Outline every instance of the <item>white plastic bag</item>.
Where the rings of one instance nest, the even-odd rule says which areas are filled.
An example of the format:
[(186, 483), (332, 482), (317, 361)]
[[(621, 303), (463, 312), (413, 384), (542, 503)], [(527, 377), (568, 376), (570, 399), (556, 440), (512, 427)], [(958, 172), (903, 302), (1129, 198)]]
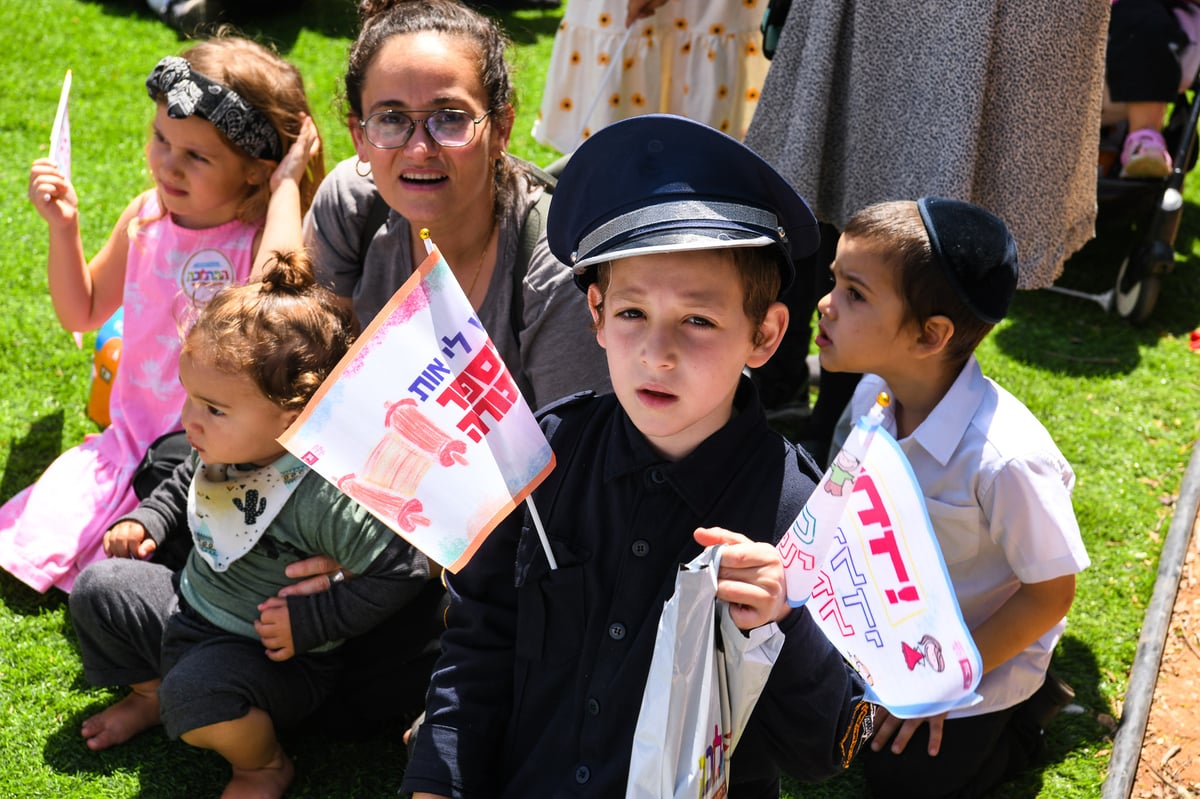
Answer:
[(707, 548), (691, 562), (679, 568), (674, 595), (664, 604), (634, 737), (626, 799), (722, 798), (728, 790), (728, 762), (783, 644), (783, 634), (774, 623), (755, 629), (747, 637), (733, 622), (725, 602), (715, 599), (721, 547)]

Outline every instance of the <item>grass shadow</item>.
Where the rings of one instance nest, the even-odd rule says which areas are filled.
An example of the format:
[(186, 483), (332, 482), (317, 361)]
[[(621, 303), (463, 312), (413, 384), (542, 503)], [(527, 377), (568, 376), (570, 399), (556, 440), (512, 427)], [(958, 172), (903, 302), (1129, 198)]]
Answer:
[(60, 410), (35, 420), (31, 425), (28, 433), (10, 447), (4, 470), (3, 478), (0, 482), (0, 499), (6, 502), (37, 479), (62, 451), (64, 422), (64, 413)]
[(34, 616), (44, 613), (56, 611), (66, 605), (67, 595), (57, 590), (51, 590), (44, 594), (36, 591), (6, 571), (0, 569), (0, 603), (16, 616)]
[[(42, 750), (45, 763), (58, 773), (105, 778), (120, 774), (133, 775), (138, 785), (137, 799), (170, 799), (181, 796), (218, 796), (229, 778), (229, 766), (220, 756), (168, 738), (161, 727), (145, 731), (124, 744), (99, 752), (88, 751), (79, 734), (81, 723), (124, 694), (124, 689), (120, 689), (64, 719), (60, 727), (49, 735)], [(398, 729), (395, 734), (358, 741), (337, 740), (315, 732), (284, 732), (279, 738), (297, 766), (296, 780), (287, 795), (295, 799), (322, 799), (329, 796), (362, 797), (396, 796), (403, 776), (404, 748)]]
[[(1008, 355), (1027, 364), (1051, 371), (1081, 376), (1126, 375), (1139, 367), (1142, 348), (1152, 347), (1162, 336), (1186, 336), (1200, 324), (1200, 257), (1194, 252), (1200, 235), (1200, 205), (1186, 200), (1184, 214), (1175, 241), (1176, 267), (1162, 278), (1162, 292), (1149, 320), (1137, 326), (1093, 302), (1047, 290), (1018, 292), (1008, 315), (1013, 322), (993, 334), (997, 345)], [(1142, 225), (1120, 213), (1121, 209), (1102, 208), (1097, 223), (1098, 234), (1068, 260), (1056, 286), (1098, 294), (1113, 287), (1123, 258), (1145, 238)]]
[(106, 698), (64, 719), (58, 728), (47, 736), (43, 749), (43, 759), (48, 767), (61, 774), (92, 775), (98, 778), (122, 774), (136, 774), (140, 789), (136, 796), (142, 799), (165, 799), (181, 796), (218, 796), (228, 780), (228, 767), (223, 759), (211, 752), (191, 749), (184, 758), (180, 755), (189, 748), (181, 742), (169, 740), (160, 726), (144, 732), (123, 744), (100, 752), (93, 752), (86, 747), (79, 733), (82, 721), (99, 712), (125, 693), (121, 688), (110, 698)]
[[(992, 799), (1025, 799), (1042, 794), (1046, 773), (1051, 767), (1059, 767), (1082, 746), (1098, 750), (1111, 745), (1111, 729), (1098, 719), (1112, 716), (1112, 709), (1105, 700), (1100, 688), (1101, 677), (1096, 659), (1090, 649), (1080, 640), (1071, 636), (1064, 636), (1054, 659), (1054, 671), (1076, 690), (1075, 704), (1083, 709), (1082, 713), (1063, 713), (1052, 721), (1046, 732), (1047, 752), (1041, 763), (986, 794)], [(867, 795), (860, 759), (854, 763), (844, 774), (818, 786), (800, 785), (785, 777), (782, 783), (793, 795), (826, 799), (848, 799)], [(1080, 787), (1086, 785), (1087, 779), (1081, 775)]]
[[(1083, 712), (1063, 712), (1049, 723), (1045, 733), (1046, 753), (1042, 763), (988, 794), (993, 799), (1023, 799), (1041, 794), (1044, 788), (1045, 772), (1053, 765), (1061, 780), (1065, 777), (1076, 788), (1084, 789), (1092, 780), (1078, 767), (1066, 762), (1074, 754), (1078, 760), (1080, 748), (1095, 752), (1111, 747), (1112, 733), (1109, 723), (1113, 717), (1113, 709), (1105, 699), (1101, 686), (1102, 679), (1097, 661), (1093, 653), (1081, 639), (1065, 634), (1060, 643), (1052, 664), (1054, 671), (1074, 689), (1076, 694), (1073, 704)], [(1078, 783), (1072, 781), (1071, 772), (1079, 768)], [(1097, 796), (1100, 787), (1095, 785)]]

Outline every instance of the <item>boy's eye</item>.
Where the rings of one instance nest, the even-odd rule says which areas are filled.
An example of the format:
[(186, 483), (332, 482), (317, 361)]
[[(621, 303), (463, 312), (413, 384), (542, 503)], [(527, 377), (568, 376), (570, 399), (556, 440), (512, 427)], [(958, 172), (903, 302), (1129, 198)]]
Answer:
[(225, 415), (223, 411), (213, 406), (210, 405), (205, 407), (211, 416), (221, 417)]
[(847, 288), (847, 293), (851, 300), (857, 302), (865, 301), (865, 297), (856, 289), (852, 287)]
[(631, 319), (638, 319), (644, 316), (643, 312), (641, 310), (632, 308), (615, 311), (614, 316), (618, 318)]
[(699, 316), (691, 316), (686, 319), (688, 325), (700, 327), (711, 327), (715, 325), (709, 320)]
[(208, 159), (204, 156), (198, 153), (189, 150), (188, 155), (189, 159), (196, 161), (200, 163), (207, 163)]

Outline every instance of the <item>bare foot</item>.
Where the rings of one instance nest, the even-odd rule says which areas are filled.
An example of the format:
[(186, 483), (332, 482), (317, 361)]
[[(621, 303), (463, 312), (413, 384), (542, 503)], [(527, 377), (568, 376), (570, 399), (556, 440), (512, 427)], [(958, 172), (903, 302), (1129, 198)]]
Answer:
[(233, 768), (233, 776), (222, 794), (220, 799), (280, 799), (293, 781), (295, 773), (294, 763), (280, 748), (267, 766), (257, 769)]
[(145, 692), (134, 689), (128, 695), (99, 713), (85, 720), (81, 727), (81, 734), (88, 748), (97, 751), (121, 744), (143, 731), (161, 723), (159, 702), (156, 690)]

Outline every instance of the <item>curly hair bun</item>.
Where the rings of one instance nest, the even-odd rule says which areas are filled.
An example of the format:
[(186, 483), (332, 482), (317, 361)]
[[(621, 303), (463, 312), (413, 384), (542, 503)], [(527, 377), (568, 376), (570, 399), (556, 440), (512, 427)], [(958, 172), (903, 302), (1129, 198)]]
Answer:
[(309, 260), (302, 251), (281, 252), (276, 251), (265, 265), (261, 280), (263, 293), (285, 292), (299, 294), (315, 283), (315, 276)]

